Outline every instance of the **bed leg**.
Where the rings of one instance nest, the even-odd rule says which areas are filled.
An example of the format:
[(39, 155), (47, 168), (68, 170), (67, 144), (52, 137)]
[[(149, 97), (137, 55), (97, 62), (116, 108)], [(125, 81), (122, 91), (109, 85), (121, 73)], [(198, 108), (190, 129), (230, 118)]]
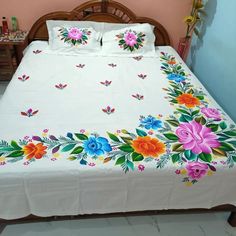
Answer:
[(8, 224), (4, 223), (0, 222), (0, 236), (1, 234), (7, 225)]
[(228, 222), (232, 227), (236, 227), (236, 212), (231, 212), (231, 213), (228, 219)]

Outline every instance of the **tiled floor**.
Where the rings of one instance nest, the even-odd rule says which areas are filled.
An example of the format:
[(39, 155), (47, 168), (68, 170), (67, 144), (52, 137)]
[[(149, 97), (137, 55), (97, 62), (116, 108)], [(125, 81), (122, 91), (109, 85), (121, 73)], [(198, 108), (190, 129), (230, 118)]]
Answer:
[(7, 226), (1, 236), (95, 236), (93, 235), (100, 236), (151, 236), (236, 236), (236, 229), (229, 226), (226, 221), (228, 214), (216, 213), (218, 214), (207, 214), (185, 215), (168, 215), (131, 217), (127, 217), (96, 219), (76, 220), (56, 222), (38, 223), (24, 224)]
[[(236, 228), (233, 228), (227, 224), (227, 218), (229, 214), (223, 213), (212, 214), (179, 215), (168, 215), (150, 216), (128, 217), (81, 220), (65, 221), (56, 222), (38, 223), (11, 225), (6, 227), (0, 236), (91, 236), (100, 236), (98, 235), (107, 236), (149, 236), (236, 236)], [(4, 93), (7, 83), (0, 82), (0, 97)]]

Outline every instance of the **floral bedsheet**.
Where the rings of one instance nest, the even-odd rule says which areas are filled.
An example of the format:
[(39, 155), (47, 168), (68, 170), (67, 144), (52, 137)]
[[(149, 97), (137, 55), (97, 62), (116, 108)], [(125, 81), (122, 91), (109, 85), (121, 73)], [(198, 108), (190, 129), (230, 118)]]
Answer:
[[(117, 57), (51, 55), (46, 52), (46, 45), (41, 42), (37, 42), (29, 47), (23, 60), (0, 103), (0, 201), (10, 195), (3, 193), (4, 189), (14, 193), (14, 182), (10, 176), (16, 175), (18, 180), (30, 180), (26, 176), (34, 179), (41, 173), (50, 181), (51, 174), (63, 173), (59, 179), (71, 172), (75, 172), (78, 179), (88, 176), (93, 179), (91, 187), (94, 195), (93, 203), (78, 203), (74, 190), (79, 199), (88, 198), (88, 195), (81, 195), (75, 186), (69, 197), (77, 207), (72, 209), (68, 202), (63, 203), (63, 211), (59, 207), (51, 206), (51, 201), (58, 201), (58, 195), (50, 194), (50, 186), (45, 186), (47, 205), (39, 204), (39, 198), (31, 197), (37, 195), (31, 184), (17, 185), (17, 191), (21, 194), (22, 207), (16, 207), (19, 211), (9, 210), (8, 204), (0, 207), (0, 218), (14, 218), (33, 213), (40, 215), (49, 215), (47, 208), (51, 209), (52, 214), (65, 214), (98, 213), (118, 211), (159, 209), (168, 208), (207, 207), (227, 203), (236, 204), (235, 200), (232, 196), (235, 191), (236, 170), (234, 168), (236, 161), (236, 128), (233, 122), (215, 102), (171, 47), (158, 47), (156, 58), (136, 57), (121, 58)], [(126, 187), (122, 190), (118, 187), (117, 191), (109, 194), (109, 201), (100, 191), (94, 190), (94, 186), (99, 186), (99, 178), (109, 179), (110, 173), (111, 179), (105, 192), (113, 189), (112, 185), (121, 180)], [(153, 196), (148, 198), (140, 188), (140, 181), (147, 186), (141, 188), (151, 192)], [(129, 198), (133, 199), (134, 204), (128, 204)], [(116, 196), (118, 189), (124, 194)], [(156, 194), (163, 195), (154, 200)], [(58, 184), (53, 174), (54, 184)], [(147, 200), (144, 204), (140, 196)], [(134, 178), (139, 180), (131, 184)], [(96, 196), (105, 200), (96, 200)], [(149, 183), (149, 179), (157, 184)], [(63, 192), (62, 185), (59, 192)], [(40, 184), (47, 185), (44, 181)], [(112, 182), (114, 175), (116, 180)]]

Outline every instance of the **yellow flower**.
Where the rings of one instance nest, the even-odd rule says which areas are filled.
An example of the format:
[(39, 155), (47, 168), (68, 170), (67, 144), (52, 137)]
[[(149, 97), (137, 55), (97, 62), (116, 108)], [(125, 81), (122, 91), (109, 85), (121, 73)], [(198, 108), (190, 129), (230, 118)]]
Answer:
[(187, 170), (186, 169), (182, 169), (181, 171), (180, 169), (180, 174), (183, 175), (187, 174)]
[(5, 162), (5, 157), (0, 157), (0, 162)]
[(213, 175), (213, 171), (209, 170), (207, 173), (208, 176), (212, 176)]
[(195, 23), (196, 19), (192, 16), (188, 15), (190, 16), (186, 16), (184, 19), (184, 22), (187, 24), (191, 25), (191, 24)]
[(47, 135), (47, 133), (43, 132), (42, 135), (42, 137), (46, 137)]
[(98, 160), (103, 161), (104, 159), (104, 157), (103, 156), (99, 156), (98, 159)]
[(187, 187), (191, 187), (193, 185), (192, 182), (185, 182), (185, 184)]
[(60, 155), (59, 153), (55, 153), (54, 152), (53, 157), (57, 158), (61, 156)]

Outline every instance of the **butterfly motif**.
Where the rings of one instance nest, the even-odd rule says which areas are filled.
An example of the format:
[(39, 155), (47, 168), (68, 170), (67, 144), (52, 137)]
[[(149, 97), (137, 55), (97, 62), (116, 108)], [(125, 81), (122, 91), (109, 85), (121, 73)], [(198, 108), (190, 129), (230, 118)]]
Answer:
[(42, 52), (42, 50), (34, 50), (33, 52), (34, 54), (38, 54)]
[(38, 110), (33, 111), (31, 108), (29, 109), (25, 112), (21, 112), (21, 115), (29, 117), (31, 117), (38, 113)]
[(18, 77), (19, 80), (23, 82), (29, 79), (29, 76), (28, 76), (24, 74), (25, 75), (23, 75), (20, 77)]
[(67, 88), (67, 84), (64, 84), (64, 85), (60, 83), (61, 84), (55, 85), (56, 88), (61, 90), (65, 88), (66, 86)]
[(131, 96), (139, 100), (143, 100), (144, 98), (144, 96), (139, 94), (136, 94)]
[(117, 66), (117, 65), (113, 63), (110, 63), (107, 65), (113, 68)]
[(112, 107), (108, 106), (107, 107), (102, 109), (103, 112), (109, 115), (115, 112), (115, 108), (110, 108)]
[(137, 56), (132, 58), (136, 60), (136, 61), (140, 61), (143, 57), (144, 56)]
[(84, 68), (85, 64), (79, 64), (75, 66), (78, 68)]
[(104, 82), (100, 82), (101, 84), (107, 87), (107, 86), (111, 85), (112, 81), (105, 80)]
[(144, 79), (148, 76), (146, 74), (142, 74), (142, 73), (138, 75), (139, 78)]

